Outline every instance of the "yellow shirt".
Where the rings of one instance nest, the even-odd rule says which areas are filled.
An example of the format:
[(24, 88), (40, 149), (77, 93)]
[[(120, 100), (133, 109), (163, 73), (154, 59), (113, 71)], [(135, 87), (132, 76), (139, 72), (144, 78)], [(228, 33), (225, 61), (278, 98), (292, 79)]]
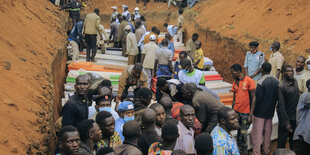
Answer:
[(200, 60), (198, 64), (197, 63), (197, 67), (200, 69), (203, 69), (204, 65), (204, 54), (202, 49), (201, 48), (195, 51), (195, 55), (194, 62), (198, 62), (196, 61)]
[(275, 77), (276, 77), (276, 73), (277, 69), (280, 69), (280, 71), (282, 67), (284, 62), (284, 58), (282, 54), (278, 51), (272, 54), (271, 55), (269, 59), (269, 62), (272, 66), (271, 72), (270, 74), (274, 76)]
[(301, 75), (301, 77), (299, 81), (298, 80), (299, 91), (305, 93), (303, 92), (307, 92), (307, 90), (306, 83), (308, 79), (309, 81), (310, 77), (310, 71), (309, 70), (305, 72)]

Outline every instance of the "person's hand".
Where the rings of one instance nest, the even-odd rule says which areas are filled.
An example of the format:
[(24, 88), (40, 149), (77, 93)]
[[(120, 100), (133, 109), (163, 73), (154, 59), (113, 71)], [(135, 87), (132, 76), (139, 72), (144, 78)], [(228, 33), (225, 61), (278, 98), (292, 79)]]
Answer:
[(292, 134), (293, 130), (290, 124), (287, 124), (285, 128), (290, 132), (291, 132)]
[(247, 122), (249, 126), (252, 122), (253, 118), (253, 114), (250, 114), (248, 117), (248, 121)]
[(250, 78), (252, 78), (256, 76), (258, 74), (255, 73), (250, 76)]

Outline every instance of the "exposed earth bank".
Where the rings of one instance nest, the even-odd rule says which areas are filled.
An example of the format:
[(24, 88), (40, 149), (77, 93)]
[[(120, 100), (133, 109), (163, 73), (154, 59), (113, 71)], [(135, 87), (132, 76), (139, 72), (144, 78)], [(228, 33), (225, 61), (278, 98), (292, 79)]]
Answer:
[[(199, 32), (200, 36), (199, 40), (203, 42), (202, 49), (204, 50), (205, 56), (209, 57), (215, 62), (215, 66), (220, 73), (224, 76), (225, 80), (232, 81), (229, 71), (229, 67), (234, 63), (243, 64), (245, 53), (248, 49), (248, 42), (255, 40), (260, 43), (259, 50), (264, 51), (268, 60), (271, 53), (269, 47), (273, 41), (278, 41), (282, 44), (281, 51), (285, 58), (285, 63), (295, 66), (295, 61), (296, 57), (301, 55), (306, 56), (310, 55), (310, 21), (308, 20), (310, 16), (310, 1), (306, 0), (270, 0), (260, 1), (256, 0), (248, 1), (240, 0), (236, 1), (226, 0), (210, 0), (202, 2), (190, 9), (185, 9), (184, 13), (185, 21), (185, 35), (186, 41), (195, 32)], [(99, 8), (103, 15), (102, 16), (104, 26), (108, 28), (108, 24), (109, 16), (112, 11), (110, 7), (116, 5), (119, 13), (122, 13), (121, 5), (125, 4), (129, 6), (129, 10), (131, 14), (137, 5), (140, 9), (140, 14), (146, 17), (147, 24), (149, 29), (153, 26), (157, 26), (161, 31), (165, 31), (162, 23), (176, 24), (177, 20), (177, 8), (173, 6), (168, 10), (166, 3), (155, 2), (151, 2), (147, 4), (146, 10), (143, 10), (143, 5), (141, 1), (138, 5), (135, 0), (117, 0), (113, 1), (107, 0), (89, 0), (89, 11), (96, 7)]]
[(68, 15), (60, 15), (56, 7), (47, 0), (2, 0), (0, 7), (0, 47), (1, 51), (0, 62), (0, 125), (0, 154), (47, 154), (48, 147), (54, 146), (54, 135), (53, 122), (58, 116), (59, 111), (61, 107), (61, 101), (65, 71), (66, 56), (64, 48), (66, 43), (65, 32), (63, 24)]
[[(63, 12), (59, 13), (56, 7), (47, 0), (2, 0), (0, 7), (0, 46), (1, 50), (0, 61), (0, 113), (0, 154), (47, 154), (48, 148), (53, 147), (55, 141), (53, 124), (61, 109), (61, 101), (65, 71), (66, 54), (64, 48), (67, 43), (65, 32), (67, 27), (66, 22), (68, 14)], [(228, 68), (234, 63), (243, 64), (244, 57), (248, 42), (255, 40), (260, 41), (259, 49), (266, 53), (268, 59), (270, 54), (269, 49), (270, 44), (276, 40), (283, 44), (281, 50), (288, 64), (294, 65), (295, 58), (300, 55), (306, 56), (310, 54), (310, 23), (309, 19), (310, 13), (310, 1), (306, 0), (254, 0), (248, 1), (240, 0), (236, 1), (226, 0), (208, 0), (200, 3), (191, 9), (185, 9), (185, 41), (195, 32), (199, 32), (205, 54), (213, 60), (217, 69), (228, 82), (232, 80)], [(98, 7), (102, 13), (103, 25), (108, 28), (108, 21), (111, 11), (110, 6), (117, 5), (120, 13), (122, 4), (128, 5), (131, 12), (137, 5), (141, 10), (141, 14), (146, 16), (148, 29), (155, 25), (164, 32), (163, 23), (176, 24), (177, 16), (177, 8), (173, 7), (168, 11), (166, 3), (157, 3), (151, 2), (147, 4), (147, 9), (143, 10), (143, 3), (136, 5), (135, 0), (89, 0), (85, 12), (92, 12), (93, 8)]]

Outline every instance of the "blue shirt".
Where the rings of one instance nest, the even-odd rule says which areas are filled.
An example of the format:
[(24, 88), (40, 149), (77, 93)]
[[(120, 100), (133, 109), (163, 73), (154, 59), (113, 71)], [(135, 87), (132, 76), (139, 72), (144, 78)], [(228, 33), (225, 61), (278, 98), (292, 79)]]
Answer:
[(83, 33), (82, 35), (83, 23), (84, 22), (80, 21), (76, 23), (72, 29), (68, 39), (70, 41), (76, 41), (74, 42), (78, 43), (80, 42), (83, 37), (84, 39)]
[(123, 130), (123, 126), (125, 123), (124, 119), (120, 117), (115, 121), (115, 131), (118, 132), (119, 136), (120, 135), (122, 142), (125, 140), (123, 134), (122, 135)]
[(212, 130), (211, 134), (213, 141), (213, 145), (214, 149), (213, 151), (213, 155), (240, 155), (240, 153), (236, 142), (230, 134), (225, 131), (225, 130), (218, 126), (217, 126)]
[(310, 123), (309, 125), (310, 117), (310, 92), (304, 92), (300, 97), (299, 102), (297, 108), (297, 126), (295, 130), (294, 137), (293, 139), (296, 140), (300, 139), (300, 136), (302, 136), (304, 141), (309, 144), (310, 144), (310, 131), (309, 133), (310, 127)]
[(178, 72), (182, 69), (179, 61), (177, 61), (175, 62), (174, 73), (174, 79), (178, 79)]
[[(246, 55), (244, 63), (244, 68), (247, 68), (248, 74), (250, 76), (254, 74), (259, 68), (261, 68), (262, 65), (265, 61), (265, 54), (263, 52), (259, 51), (258, 51), (254, 53), (251, 53), (250, 51), (246, 53)], [(260, 73), (256, 75), (256, 76), (251, 79), (255, 80), (258, 80), (261, 76), (261, 71)]]
[(174, 37), (177, 31), (178, 27), (172, 27), (175, 25), (168, 25), (167, 30), (172, 37)]

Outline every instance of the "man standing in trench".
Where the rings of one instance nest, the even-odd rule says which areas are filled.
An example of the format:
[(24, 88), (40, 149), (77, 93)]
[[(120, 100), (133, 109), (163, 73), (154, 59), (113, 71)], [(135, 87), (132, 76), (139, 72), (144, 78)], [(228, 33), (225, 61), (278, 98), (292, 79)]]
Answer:
[(78, 124), (82, 121), (88, 119), (88, 107), (87, 98), (86, 94), (89, 88), (90, 80), (89, 76), (85, 74), (77, 77), (75, 87), (76, 91), (73, 96), (69, 98), (69, 99), (65, 104), (62, 110), (62, 117), (63, 115), (62, 123), (62, 127), (69, 125), (71, 125), (77, 127)]
[(122, 48), (122, 56), (125, 56), (126, 54), (126, 38), (127, 34), (125, 30), (125, 27), (130, 24), (124, 19), (126, 17), (122, 16), (119, 16), (119, 20), (120, 24), (118, 30), (118, 35), (117, 39), (118, 39), (117, 41), (120, 45)]
[(73, 27), (80, 19), (80, 10), (82, 6), (81, 2), (79, 1), (81, 0), (73, 0), (73, 1), (64, 6), (59, 9), (60, 11), (64, 9), (70, 9), (69, 14), (69, 16), (72, 20)]
[[(96, 42), (97, 44), (97, 33), (101, 34), (100, 33), (100, 24), (99, 9), (95, 8), (97, 9), (94, 9), (94, 12), (87, 15), (86, 16), (84, 23), (84, 30), (83, 32), (85, 35), (86, 40), (87, 44), (87, 54), (86, 61), (90, 61), (94, 62), (97, 49)], [(100, 39), (102, 40), (103, 38), (100, 34)], [(92, 50), (92, 54), (91, 55), (90, 50)]]

